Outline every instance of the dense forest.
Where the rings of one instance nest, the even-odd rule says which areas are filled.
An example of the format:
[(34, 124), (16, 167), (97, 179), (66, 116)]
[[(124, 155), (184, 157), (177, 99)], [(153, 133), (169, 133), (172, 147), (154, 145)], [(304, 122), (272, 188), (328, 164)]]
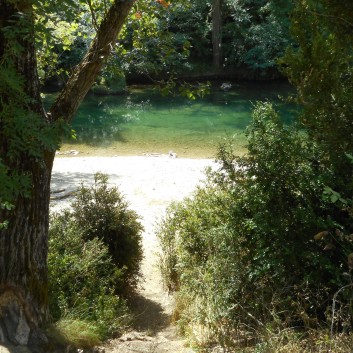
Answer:
[[(140, 275), (142, 226), (118, 190), (108, 186), (107, 175), (96, 174), (93, 188), (81, 187), (69, 210), (49, 217), (50, 185), (54, 156), (64, 137), (72, 135), (70, 124), (85, 95), (92, 89), (101, 94), (122, 93), (130, 82), (154, 83), (169, 93), (174, 90), (194, 97), (204, 86), (192, 83), (215, 79), (252, 80), (287, 79), (296, 91), (286, 99), (297, 106), (297, 122), (289, 127), (283, 123), (280, 114), (270, 102), (258, 102), (254, 105), (252, 122), (247, 129), (247, 153), (239, 157), (229, 141), (219, 146), (217, 158), (221, 169), (208, 173), (206, 182), (189, 198), (170, 206), (157, 231), (162, 250), (160, 265), (166, 287), (176, 295), (175, 320), (182, 331), (199, 350), (217, 345), (226, 351), (253, 352), (349, 352), (352, 346), (353, 308), (353, 65), (353, 3), (336, 0), (201, 0), (193, 1), (73, 0), (62, 2), (39, 0), (0, 0), (0, 342), (27, 345), (36, 353), (64, 349), (57, 333), (60, 324), (72, 331), (70, 324), (91, 325), (90, 341), (77, 346), (91, 346), (117, 332), (127, 325), (129, 309), (127, 300), (136, 290)], [(59, 91), (55, 102), (46, 110), (40, 93), (49, 89)], [(197, 337), (200, 330), (204, 333), (202, 342)]]
[[(291, 42), (289, 31), (289, 13), (292, 6), (290, 1), (262, 1), (197, 1), (193, 2), (179, 1), (172, 2), (154, 1), (136, 2), (119, 36), (118, 45), (114, 46), (112, 54), (97, 83), (104, 82), (108, 85), (119, 82), (119, 78), (126, 77), (129, 82), (153, 82), (159, 79), (182, 78), (196, 79), (201, 78), (229, 78), (262, 79), (280, 77), (276, 62)], [(95, 34), (97, 23), (104, 12), (103, 2), (92, 3), (89, 8), (84, 1), (74, 15), (61, 12), (54, 14), (55, 19), (41, 19), (56, 27), (52, 35), (41, 38), (40, 67), (40, 79), (45, 82), (60, 79), (64, 82), (67, 74), (74, 65), (78, 64), (85, 54)], [(89, 10), (94, 11), (92, 16)]]

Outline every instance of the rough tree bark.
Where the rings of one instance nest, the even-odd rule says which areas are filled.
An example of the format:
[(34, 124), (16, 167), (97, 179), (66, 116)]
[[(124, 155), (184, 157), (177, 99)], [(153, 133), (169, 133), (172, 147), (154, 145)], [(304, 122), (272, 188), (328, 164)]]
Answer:
[(213, 56), (213, 66), (216, 70), (220, 69), (222, 62), (222, 10), (221, 12), (222, 6), (222, 0), (213, 0), (212, 11), (212, 34)]
[[(24, 345), (33, 345), (40, 341), (45, 342), (45, 337), (38, 328), (48, 319), (48, 299), (47, 254), (49, 215), (50, 186), (51, 174), (55, 151), (43, 150), (42, 159), (29, 158), (25, 153), (13, 163), (7, 160), (7, 147), (6, 134), (0, 143), (0, 158), (9, 168), (19, 170), (31, 176), (31, 197), (17, 197), (14, 210), (7, 214), (7, 218), (10, 222), (8, 228), (0, 231), (0, 342)], [(30, 25), (29, 34), (18, 39), (25, 50), (21, 55), (12, 54), (17, 70), (24, 78), (26, 92), (32, 99), (32, 103), (25, 109), (36, 112), (38, 119), (43, 119), (47, 125), (53, 125), (60, 118), (70, 123), (77, 109), (96, 78), (116, 41), (119, 32), (135, 0), (115, 0), (98, 29), (96, 37), (82, 62), (75, 68), (58, 98), (48, 113), (44, 111), (40, 96), (34, 40), (33, 13), (33, 0), (0, 0), (0, 64), (6, 49), (6, 37), (2, 33), (3, 28), (14, 24), (20, 12), (25, 17)], [(0, 111), (3, 105), (0, 99)]]

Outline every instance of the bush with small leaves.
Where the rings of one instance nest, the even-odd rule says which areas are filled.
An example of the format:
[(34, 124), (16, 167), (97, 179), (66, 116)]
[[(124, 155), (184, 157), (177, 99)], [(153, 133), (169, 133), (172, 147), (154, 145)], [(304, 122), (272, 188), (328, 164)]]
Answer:
[[(200, 344), (200, 334), (229, 348), (241, 341), (262, 340), (269, 331), (278, 332), (294, 325), (306, 328), (329, 326), (334, 294), (348, 284), (342, 270), (347, 269), (347, 258), (339, 247), (325, 250), (314, 237), (319, 231), (338, 225), (332, 202), (322, 197), (326, 186), (332, 176), (328, 170), (322, 167), (319, 151), (301, 131), (283, 125), (270, 103), (257, 103), (253, 113), (253, 121), (247, 132), (249, 144), (247, 156), (235, 157), (228, 147), (222, 146), (219, 151), (220, 170), (209, 174), (207, 184), (198, 189), (192, 197), (172, 206), (158, 227), (158, 235), (162, 249), (161, 266), (166, 285), (170, 290), (177, 289), (177, 318), (184, 331), (194, 337)], [(339, 308), (351, 308), (351, 301), (345, 292), (353, 290), (349, 287), (340, 297)], [(352, 318), (351, 311), (344, 309), (347, 315), (335, 321), (342, 324)], [(344, 251), (347, 255), (353, 252), (352, 244), (346, 244)]]
[[(91, 330), (97, 337), (104, 338), (110, 334), (125, 327), (129, 321), (129, 316), (125, 300), (114, 293), (114, 286), (122, 277), (122, 273), (113, 263), (107, 247), (100, 239), (85, 240), (82, 232), (68, 210), (51, 216), (48, 262), (49, 274), (49, 304), (52, 317), (55, 322), (59, 321), (59, 326), (61, 321), (72, 322), (78, 321), (90, 323)], [(72, 337), (76, 335), (71, 333)]]
[[(96, 173), (94, 186), (89, 188), (82, 185), (72, 203), (71, 208), (52, 215), (50, 221), (48, 262), (50, 287), (49, 301), (51, 313), (59, 336), (63, 336), (73, 344), (83, 347), (124, 328), (129, 322), (131, 318), (124, 298), (136, 288), (140, 273), (140, 264), (142, 257), (141, 233), (143, 229), (136, 213), (128, 208), (128, 204), (116, 187), (108, 187), (108, 178), (105, 174)], [(76, 328), (82, 328), (79, 332), (74, 332)], [(70, 333), (66, 328), (70, 327)]]
[(142, 234), (143, 228), (138, 219), (137, 213), (129, 208), (127, 202), (116, 187), (109, 187), (108, 182), (108, 176), (101, 173), (96, 173), (94, 177), (94, 185), (90, 188), (83, 185), (78, 191), (75, 199), (72, 204), (72, 216), (86, 241), (98, 238), (107, 246), (113, 262), (122, 274), (115, 286), (116, 291), (122, 293), (136, 288), (140, 274), (140, 263), (143, 257), (142, 248)]

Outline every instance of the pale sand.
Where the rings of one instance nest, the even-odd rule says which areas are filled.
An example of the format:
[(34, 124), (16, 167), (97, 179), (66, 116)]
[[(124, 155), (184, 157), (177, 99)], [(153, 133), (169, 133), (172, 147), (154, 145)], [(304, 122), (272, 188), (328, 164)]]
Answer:
[[(92, 184), (94, 172), (102, 172), (108, 174), (110, 184), (118, 187), (130, 205), (141, 217), (141, 221), (146, 230), (143, 235), (144, 257), (142, 271), (145, 279), (142, 284), (141, 295), (151, 304), (161, 308), (161, 315), (170, 315), (173, 307), (172, 299), (163, 288), (157, 262), (158, 243), (154, 230), (156, 221), (161, 218), (170, 202), (181, 200), (192, 193), (196, 186), (205, 178), (204, 171), (206, 167), (216, 168), (215, 162), (210, 159), (184, 159), (164, 157), (81, 157), (55, 158), (51, 188), (53, 192), (64, 188), (63, 194), (74, 190), (83, 182), (87, 185)], [(151, 323), (146, 323), (144, 332), (139, 332), (124, 342), (117, 340), (113, 341), (110, 348), (106, 348), (106, 352), (118, 352), (123, 353), (131, 350), (161, 352), (190, 352), (191, 350), (184, 347), (183, 340), (177, 336), (173, 326), (163, 325), (158, 329), (159, 322), (153, 322), (155, 314), (151, 313)], [(68, 204), (71, 200), (66, 199), (59, 201), (51, 201), (52, 209), (58, 209)], [(146, 307), (146, 311), (152, 309)]]
[(161, 209), (174, 200), (180, 200), (190, 193), (204, 176), (203, 172), (206, 167), (215, 165), (214, 161), (210, 159), (193, 159), (171, 158), (165, 156), (159, 157), (126, 156), (122, 157), (63, 157), (55, 158), (53, 170), (53, 174), (51, 187), (52, 191), (64, 188), (68, 191), (73, 190), (79, 186), (82, 181), (88, 185), (93, 183), (93, 176), (95, 172), (102, 172), (108, 174), (110, 184), (117, 186), (122, 192), (131, 205), (137, 212), (145, 217), (156, 212), (154, 208)]

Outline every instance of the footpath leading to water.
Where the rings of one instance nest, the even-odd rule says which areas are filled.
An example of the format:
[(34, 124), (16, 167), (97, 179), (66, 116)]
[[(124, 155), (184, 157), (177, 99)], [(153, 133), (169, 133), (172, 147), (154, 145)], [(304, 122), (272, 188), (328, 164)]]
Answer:
[(171, 158), (167, 156), (155, 157), (147, 157), (131, 156), (129, 157), (81, 157), (55, 158), (51, 189), (60, 193), (55, 194), (58, 199), (51, 202), (51, 208), (57, 209), (69, 204), (70, 198), (66, 197), (79, 187), (83, 181), (87, 185), (93, 184), (93, 176), (95, 172), (102, 172), (109, 175), (109, 183), (119, 188), (132, 208), (141, 216), (141, 221), (145, 229), (143, 236), (144, 259), (142, 265), (143, 280), (136, 305), (139, 313), (132, 331), (127, 333), (121, 337), (109, 342), (105, 348), (105, 353), (124, 353), (139, 352), (160, 353), (164, 352), (185, 353), (194, 352), (186, 346), (185, 341), (177, 334), (176, 329), (171, 322), (171, 316), (173, 309), (173, 298), (164, 291), (158, 267), (158, 244), (154, 229), (155, 223), (163, 216), (168, 205), (173, 201), (181, 200), (192, 192), (204, 177), (204, 171), (206, 167), (216, 165), (211, 159), (187, 159)]

